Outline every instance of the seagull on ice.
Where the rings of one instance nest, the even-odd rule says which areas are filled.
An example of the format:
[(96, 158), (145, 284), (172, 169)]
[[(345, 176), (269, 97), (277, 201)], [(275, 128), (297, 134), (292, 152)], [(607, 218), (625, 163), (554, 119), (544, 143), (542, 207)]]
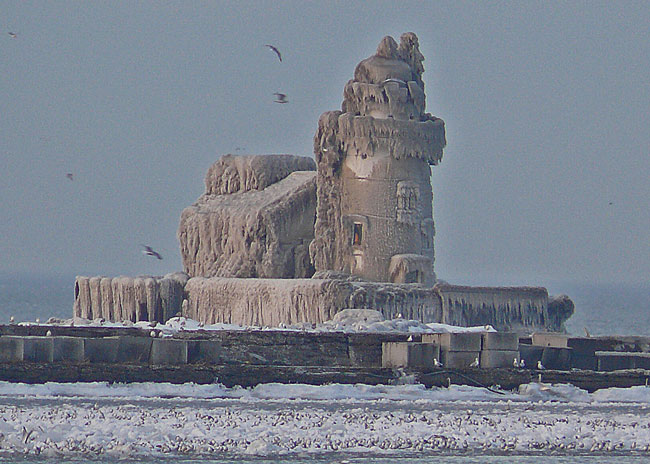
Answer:
[(468, 366), (470, 367), (479, 367), (479, 359), (480, 358), (476, 357), (473, 362)]
[(74, 180), (74, 176), (73, 173), (67, 173), (66, 176), (70, 181), (73, 181)]
[(544, 370), (545, 368), (541, 361), (541, 360), (537, 362), (537, 369), (540, 370)]
[(283, 104), (288, 103), (287, 96), (286, 94), (276, 92), (274, 95), (276, 98), (277, 99), (273, 101), (276, 103), (278, 103)]
[(155, 257), (160, 260), (162, 260), (163, 259), (161, 255), (150, 247), (151, 246), (145, 245), (140, 245), (142, 246), (146, 249), (142, 250), (142, 252), (143, 254)]
[(282, 59), (280, 51), (274, 46), (270, 44), (265, 44), (266, 48), (267, 47), (274, 52), (277, 56), (280, 62), (282, 62)]

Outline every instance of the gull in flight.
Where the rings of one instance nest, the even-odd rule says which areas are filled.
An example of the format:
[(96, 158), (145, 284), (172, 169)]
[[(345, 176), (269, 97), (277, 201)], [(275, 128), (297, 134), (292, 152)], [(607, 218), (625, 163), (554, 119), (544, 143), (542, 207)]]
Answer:
[(160, 260), (162, 260), (163, 259), (161, 255), (150, 247), (151, 246), (145, 245), (140, 245), (142, 246), (146, 249), (142, 250), (142, 252), (143, 254), (155, 257)]
[(67, 173), (66, 176), (70, 181), (73, 181), (74, 180), (74, 176), (73, 173)]
[(277, 99), (273, 101), (276, 103), (284, 104), (289, 102), (288, 101), (286, 98), (287, 97), (286, 94), (276, 92), (274, 95), (276, 98)]
[(12, 38), (16, 38), (17, 36), (17, 34), (13, 32), (8, 32), (9, 36)]
[(395, 82), (399, 84), (406, 85), (408, 84), (404, 81), (400, 79), (393, 78), (389, 78), (382, 81), (381, 85), (383, 85), (390, 82)]
[(266, 48), (267, 47), (274, 52), (277, 56), (280, 62), (282, 62), (282, 59), (280, 51), (274, 46), (270, 44), (265, 44)]

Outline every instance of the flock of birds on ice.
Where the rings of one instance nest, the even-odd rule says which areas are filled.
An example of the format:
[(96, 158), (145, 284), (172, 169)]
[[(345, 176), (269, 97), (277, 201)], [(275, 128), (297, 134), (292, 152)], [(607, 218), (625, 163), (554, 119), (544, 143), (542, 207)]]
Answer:
[(0, 396), (0, 456), (83, 457), (128, 457), (176, 455), (199, 457), (219, 455), (313, 455), (336, 452), (354, 455), (403, 455), (447, 452), (452, 454), (493, 453), (545, 453), (570, 454), (601, 453), (646, 453), (650, 451), (650, 423), (647, 418), (648, 405), (623, 405), (619, 403), (585, 404), (576, 402), (544, 401), (534, 395), (523, 399), (510, 392), (505, 400), (389, 400), (274, 398), (203, 399), (198, 403), (186, 400), (162, 399), (132, 403), (128, 399), (64, 398), (52, 404), (30, 400), (28, 396), (12, 403)]

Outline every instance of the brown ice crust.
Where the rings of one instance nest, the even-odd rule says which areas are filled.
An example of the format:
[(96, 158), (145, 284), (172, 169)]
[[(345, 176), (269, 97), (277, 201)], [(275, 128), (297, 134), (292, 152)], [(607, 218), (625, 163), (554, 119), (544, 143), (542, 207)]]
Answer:
[(206, 189), (205, 195), (219, 195), (256, 190), (263, 190), (270, 185), (283, 179), (295, 171), (313, 171), (317, 168), (312, 158), (290, 155), (251, 155), (237, 156), (229, 154), (222, 157), (208, 169), (205, 180)]
[(261, 190), (247, 190), (225, 195), (203, 194), (195, 204), (185, 209), (182, 214), (178, 233), (184, 270), (192, 277), (201, 277), (279, 278), (310, 277), (313, 271), (308, 255), (307, 247), (313, 236), (313, 224), (315, 216), (316, 173), (312, 171), (294, 171), (278, 182), (272, 184)]

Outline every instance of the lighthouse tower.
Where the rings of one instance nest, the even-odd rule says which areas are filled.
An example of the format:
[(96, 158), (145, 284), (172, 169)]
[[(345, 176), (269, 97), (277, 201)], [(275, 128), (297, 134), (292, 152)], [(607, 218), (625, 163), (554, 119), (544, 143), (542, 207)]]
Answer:
[(441, 160), (445, 141), (444, 121), (425, 112), (425, 96), (422, 75), (424, 58), (419, 50), (417, 36), (411, 32), (401, 35), (399, 46), (391, 36), (383, 38), (375, 54), (356, 65), (354, 78), (345, 85), (342, 111), (325, 112), (321, 117), (315, 139), (315, 152), (318, 168), (315, 237), (310, 246), (312, 260), (317, 271), (331, 270), (347, 272), (367, 280), (400, 283), (420, 283), (428, 286), (435, 284), (434, 261), (434, 225), (432, 207), (433, 196), (430, 178), (430, 165), (435, 165)]

